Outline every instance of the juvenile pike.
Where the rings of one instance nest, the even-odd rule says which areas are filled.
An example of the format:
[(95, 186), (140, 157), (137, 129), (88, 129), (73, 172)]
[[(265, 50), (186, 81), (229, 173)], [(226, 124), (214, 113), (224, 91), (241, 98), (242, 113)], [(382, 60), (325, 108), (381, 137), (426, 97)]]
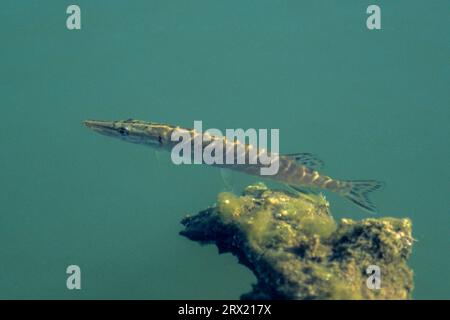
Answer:
[[(334, 192), (348, 199), (369, 212), (376, 213), (377, 209), (368, 197), (370, 192), (382, 188), (383, 183), (372, 180), (336, 180), (328, 176), (320, 174), (316, 169), (321, 166), (322, 162), (309, 153), (297, 153), (299, 154), (282, 155), (278, 156), (279, 170), (275, 175), (265, 177), (285, 184), (299, 191), (306, 189), (320, 189)], [(171, 140), (173, 131), (182, 131), (189, 132), (192, 140), (199, 134), (193, 130), (162, 124), (129, 119), (124, 121), (107, 121), (87, 120), (83, 123), (89, 128), (101, 134), (137, 144), (147, 145), (157, 149), (170, 150), (180, 142)], [(231, 169), (253, 175), (260, 176), (260, 169), (263, 164), (234, 164), (223, 164), (214, 166)], [(241, 142), (235, 141), (229, 141), (224, 138), (213, 137), (202, 142), (203, 149), (213, 141), (221, 139), (224, 148), (233, 148)], [(246, 158), (250, 156), (251, 145), (245, 144)], [(257, 151), (259, 156), (261, 151)]]

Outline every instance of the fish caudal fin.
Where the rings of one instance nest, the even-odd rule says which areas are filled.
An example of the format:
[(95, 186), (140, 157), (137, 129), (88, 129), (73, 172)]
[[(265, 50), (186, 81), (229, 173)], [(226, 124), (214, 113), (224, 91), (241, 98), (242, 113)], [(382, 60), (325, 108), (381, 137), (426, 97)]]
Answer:
[(348, 186), (344, 192), (342, 192), (342, 196), (343, 196), (359, 206), (373, 214), (377, 213), (377, 208), (369, 198), (369, 194), (373, 191), (382, 189), (386, 185), (382, 182), (373, 180), (347, 180), (345, 182)]

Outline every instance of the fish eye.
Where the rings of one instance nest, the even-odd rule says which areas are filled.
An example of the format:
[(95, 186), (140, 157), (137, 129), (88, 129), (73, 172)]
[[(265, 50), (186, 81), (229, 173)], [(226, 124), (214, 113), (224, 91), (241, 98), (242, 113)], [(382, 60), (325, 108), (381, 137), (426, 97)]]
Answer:
[(129, 132), (126, 128), (122, 127), (118, 129), (119, 134), (122, 136), (126, 136), (130, 133)]

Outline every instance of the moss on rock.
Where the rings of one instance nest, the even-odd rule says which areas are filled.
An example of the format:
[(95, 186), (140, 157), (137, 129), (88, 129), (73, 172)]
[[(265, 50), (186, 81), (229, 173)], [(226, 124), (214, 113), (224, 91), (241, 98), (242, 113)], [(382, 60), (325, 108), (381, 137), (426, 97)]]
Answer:
[[(410, 299), (413, 286), (413, 273), (406, 263), (412, 249), (413, 239), (411, 235), (412, 225), (410, 219), (382, 218), (373, 218), (356, 221), (342, 218), (338, 224), (329, 212), (329, 205), (323, 195), (292, 194), (286, 191), (270, 190), (262, 182), (247, 187), (241, 197), (229, 192), (219, 194), (216, 205), (197, 214), (183, 219), (182, 223), (186, 228), (180, 233), (192, 240), (202, 243), (215, 243), (221, 252), (230, 252), (238, 257), (239, 261), (253, 271), (258, 281), (251, 292), (240, 296), (245, 299)], [(365, 271), (369, 265), (379, 266), (381, 270), (381, 289), (369, 289), (366, 283), (368, 276)]]

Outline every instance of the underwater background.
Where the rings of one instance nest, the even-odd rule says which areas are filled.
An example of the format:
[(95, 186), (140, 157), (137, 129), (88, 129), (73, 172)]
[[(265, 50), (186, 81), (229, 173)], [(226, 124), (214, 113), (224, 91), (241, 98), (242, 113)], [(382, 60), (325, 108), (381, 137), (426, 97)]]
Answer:
[[(215, 203), (217, 194), (227, 188), (218, 169), (199, 165), (174, 166), (168, 154), (157, 155), (150, 149), (94, 134), (81, 124), (84, 119), (117, 120), (131, 118), (192, 127), (194, 120), (202, 120), (205, 128), (279, 128), (281, 153), (313, 152), (325, 162), (324, 173), (342, 179), (374, 179), (386, 181), (386, 189), (373, 195), (381, 216), (408, 217), (413, 221), (414, 246), (410, 264), (415, 273), (414, 299), (450, 299), (450, 200), (450, 89), (450, 46), (448, 18), (449, 0), (350, 1), (325, 0), (163, 1), (75, 1), (81, 8), (82, 30), (68, 31), (66, 25), (68, 1), (1, 1), (0, 10), (0, 298), (123, 299), (233, 299), (250, 290), (255, 277), (230, 254), (218, 255), (215, 246), (201, 246), (178, 235), (181, 219)], [(335, 218), (364, 219), (370, 215), (338, 196), (327, 194)], [(381, 6), (383, 30), (369, 31), (366, 27), (366, 9), (371, 3)], [(81, 266), (82, 290), (66, 289), (66, 267), (72, 264)], [(235, 173), (233, 188), (237, 193), (256, 178)]]

